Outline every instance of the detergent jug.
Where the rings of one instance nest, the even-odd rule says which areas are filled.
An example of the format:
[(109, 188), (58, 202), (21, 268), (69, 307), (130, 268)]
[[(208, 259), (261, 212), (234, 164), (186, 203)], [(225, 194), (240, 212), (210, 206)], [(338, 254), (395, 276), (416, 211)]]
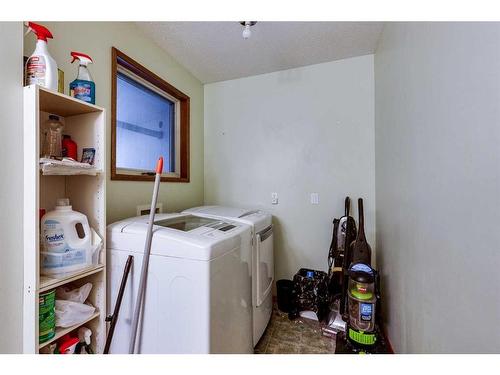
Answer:
[(68, 198), (57, 199), (57, 204), (55, 210), (48, 212), (43, 216), (41, 226), (41, 232), (43, 247), (41, 254), (40, 260), (41, 274), (50, 275), (71, 272), (84, 268), (92, 264), (92, 239), (91, 230), (86, 216), (73, 210)]

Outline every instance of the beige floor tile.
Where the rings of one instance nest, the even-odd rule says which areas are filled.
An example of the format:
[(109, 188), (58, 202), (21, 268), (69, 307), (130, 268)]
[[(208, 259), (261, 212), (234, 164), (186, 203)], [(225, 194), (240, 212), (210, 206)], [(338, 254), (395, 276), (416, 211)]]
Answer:
[(303, 319), (289, 320), (288, 315), (281, 312), (275, 307), (269, 325), (255, 349), (256, 354), (332, 354), (335, 352), (335, 343), (333, 339), (326, 337), (322, 335), (320, 322), (312, 321)]

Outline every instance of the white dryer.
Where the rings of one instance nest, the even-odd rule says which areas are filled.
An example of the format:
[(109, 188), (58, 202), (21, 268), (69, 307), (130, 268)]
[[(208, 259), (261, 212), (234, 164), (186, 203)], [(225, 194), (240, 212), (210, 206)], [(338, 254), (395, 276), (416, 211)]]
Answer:
[(272, 286), (274, 279), (274, 256), (272, 215), (260, 210), (251, 210), (231, 207), (217, 206), (199, 206), (183, 211), (183, 213), (188, 213), (205, 217), (225, 220), (229, 220), (250, 225), (252, 228), (252, 293), (253, 315), (253, 342), (254, 346), (258, 343), (269, 322), (272, 312)]
[[(243, 223), (217, 219), (204, 218), (183, 214), (156, 214), (142, 319), (139, 326), (138, 345), (139, 353), (253, 353), (252, 336), (251, 251), (251, 227)], [(109, 311), (113, 310), (127, 256), (133, 254), (134, 260), (125, 291), (110, 351), (112, 353), (127, 353), (130, 340), (131, 323), (140, 275), (148, 216), (141, 216), (120, 221), (108, 226), (107, 233), (108, 257), (108, 291)]]

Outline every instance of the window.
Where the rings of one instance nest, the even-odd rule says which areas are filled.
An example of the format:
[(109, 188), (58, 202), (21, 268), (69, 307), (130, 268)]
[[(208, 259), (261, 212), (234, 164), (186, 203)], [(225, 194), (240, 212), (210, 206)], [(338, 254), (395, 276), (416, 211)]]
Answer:
[(164, 161), (164, 169), (161, 181), (189, 182), (189, 97), (184, 94), (168, 83), (118, 50), (113, 47), (112, 52), (112, 150), (111, 180), (129, 180), (148, 181), (154, 179), (154, 171), (158, 157), (163, 155)]

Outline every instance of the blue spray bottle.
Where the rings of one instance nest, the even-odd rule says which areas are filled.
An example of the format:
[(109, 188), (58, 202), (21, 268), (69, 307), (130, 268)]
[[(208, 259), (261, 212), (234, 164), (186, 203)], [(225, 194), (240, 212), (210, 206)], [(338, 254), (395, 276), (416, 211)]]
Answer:
[(87, 66), (89, 63), (93, 63), (91, 57), (85, 54), (77, 52), (71, 52), (71, 56), (73, 57), (72, 64), (75, 60), (79, 60), (79, 66), (78, 75), (76, 79), (70, 83), (70, 96), (77, 98), (88, 103), (95, 104), (95, 84), (93, 81)]

